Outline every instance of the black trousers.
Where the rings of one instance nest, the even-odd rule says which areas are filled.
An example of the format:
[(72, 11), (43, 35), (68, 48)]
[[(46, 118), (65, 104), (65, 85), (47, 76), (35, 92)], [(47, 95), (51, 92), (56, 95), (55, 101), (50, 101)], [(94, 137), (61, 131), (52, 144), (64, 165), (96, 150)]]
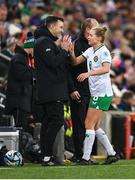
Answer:
[(13, 114), (13, 116), (15, 120), (15, 126), (18, 127), (22, 127), (23, 129), (23, 131), (27, 132), (28, 130), (28, 122), (30, 114), (30, 113), (25, 111), (21, 109), (15, 109), (12, 114)]
[(82, 157), (83, 153), (83, 143), (85, 136), (85, 126), (84, 121), (85, 123), (85, 118), (86, 116), (89, 103), (90, 98), (88, 97), (81, 97), (81, 102), (77, 102), (76, 100), (72, 100), (70, 101), (71, 109), (71, 115), (73, 126), (73, 137), (74, 147), (75, 153), (74, 151), (74, 156), (79, 159), (80, 158)]
[(57, 102), (50, 102), (43, 104), (44, 117), (42, 122), (41, 129), (40, 138), (40, 142), (42, 157), (47, 156), (52, 156), (53, 154), (53, 145), (57, 134), (61, 127), (63, 126), (64, 122), (64, 113), (63, 102), (59, 101), (55, 101)]

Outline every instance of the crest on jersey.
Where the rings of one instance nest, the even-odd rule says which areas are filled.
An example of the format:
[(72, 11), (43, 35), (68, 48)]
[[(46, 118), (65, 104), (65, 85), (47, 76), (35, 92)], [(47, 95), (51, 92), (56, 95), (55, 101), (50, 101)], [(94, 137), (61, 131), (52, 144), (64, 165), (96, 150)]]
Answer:
[(99, 61), (98, 60), (98, 56), (95, 56), (94, 59), (95, 62)]

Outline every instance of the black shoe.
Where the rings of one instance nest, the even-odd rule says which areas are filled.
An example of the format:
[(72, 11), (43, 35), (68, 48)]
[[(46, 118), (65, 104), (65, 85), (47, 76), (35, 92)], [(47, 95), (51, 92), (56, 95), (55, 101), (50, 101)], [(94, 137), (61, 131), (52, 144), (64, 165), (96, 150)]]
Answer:
[(55, 166), (56, 165), (53, 159), (51, 157), (49, 161), (45, 161), (43, 160), (41, 164), (43, 166)]
[(115, 155), (111, 155), (107, 156), (107, 157), (104, 163), (102, 164), (105, 165), (111, 164), (115, 162), (116, 162), (120, 159), (118, 155), (116, 153)]
[(49, 161), (45, 161), (43, 160), (41, 164), (43, 166), (56, 166), (60, 164), (56, 162), (52, 156)]
[(94, 160), (90, 160), (92, 159), (88, 160), (82, 159), (80, 161), (75, 164), (78, 165), (97, 165), (99, 163)]
[(43, 160), (41, 164), (43, 166), (60, 166), (65, 165), (63, 161), (63, 163), (55, 161), (53, 157), (51, 157), (49, 161), (45, 161)]
[(72, 163), (76, 163), (80, 161), (82, 159), (80, 158), (76, 158), (74, 155), (73, 157), (69, 159)]
[(96, 160), (92, 158), (90, 159), (93, 164), (94, 165), (98, 165), (100, 163), (96, 161)]

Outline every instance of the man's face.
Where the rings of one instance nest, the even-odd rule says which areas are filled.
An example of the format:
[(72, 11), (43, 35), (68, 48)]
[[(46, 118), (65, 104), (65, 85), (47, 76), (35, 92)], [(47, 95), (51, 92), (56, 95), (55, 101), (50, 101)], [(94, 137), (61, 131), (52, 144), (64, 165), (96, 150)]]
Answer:
[(4, 20), (2, 21), (6, 20), (8, 11), (6, 5), (2, 4), (1, 3), (0, 10), (0, 20)]
[(58, 38), (60, 38), (64, 31), (64, 22), (60, 21), (59, 19), (58, 21), (50, 26), (51, 30), (51, 31), (53, 35), (54, 36)]
[(94, 28), (98, 26), (99, 26), (99, 24), (97, 20), (96, 19), (92, 19), (91, 22), (92, 28)]
[(99, 26), (99, 24), (97, 20), (96, 19), (92, 19), (91, 21), (91, 28), (88, 28), (88, 26), (86, 29), (84, 33), (85, 38), (87, 39), (89, 35), (89, 32), (91, 29), (92, 28), (94, 28), (98, 26)]

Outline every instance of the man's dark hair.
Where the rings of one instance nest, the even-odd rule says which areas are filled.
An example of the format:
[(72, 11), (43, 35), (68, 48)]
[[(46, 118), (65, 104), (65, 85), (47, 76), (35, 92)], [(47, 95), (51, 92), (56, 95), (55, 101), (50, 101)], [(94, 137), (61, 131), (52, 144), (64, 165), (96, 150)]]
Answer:
[(53, 24), (57, 22), (58, 20), (64, 22), (64, 19), (60, 17), (54, 16), (48, 16), (45, 20), (45, 24), (47, 27), (51, 24)]

